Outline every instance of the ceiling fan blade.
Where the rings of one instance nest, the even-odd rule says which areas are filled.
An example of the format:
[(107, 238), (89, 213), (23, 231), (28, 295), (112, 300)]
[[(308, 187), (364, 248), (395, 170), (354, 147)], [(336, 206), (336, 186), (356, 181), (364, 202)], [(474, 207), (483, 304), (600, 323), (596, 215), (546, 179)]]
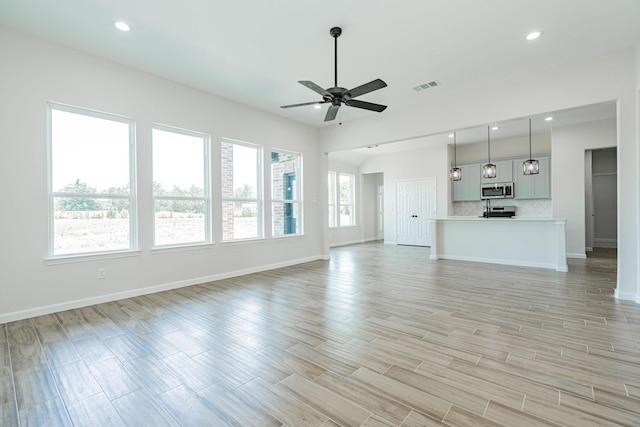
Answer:
[(354, 98), (373, 91), (386, 87), (387, 85), (382, 79), (377, 79), (370, 82), (357, 87), (347, 91), (347, 97), (350, 99)]
[(332, 105), (328, 108), (324, 121), (329, 121), (334, 120), (340, 107), (339, 105)]
[(382, 105), (363, 101), (355, 100), (349, 100), (344, 103), (349, 106), (368, 110), (373, 111), (380, 112), (384, 111), (387, 107), (386, 105)]
[(333, 97), (328, 91), (314, 83), (310, 81), (299, 81), (299, 83), (303, 85), (321, 95), (324, 97)]
[(329, 101), (313, 101), (315, 102), (310, 102), (295, 104), (287, 105), (279, 107), (281, 108), (288, 108), (313, 105), (319, 105), (325, 103)]

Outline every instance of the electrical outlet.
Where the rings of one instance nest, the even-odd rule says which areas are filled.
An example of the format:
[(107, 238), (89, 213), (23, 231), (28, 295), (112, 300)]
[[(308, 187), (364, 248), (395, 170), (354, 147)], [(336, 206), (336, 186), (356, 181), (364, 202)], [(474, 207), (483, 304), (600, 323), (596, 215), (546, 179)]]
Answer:
[(97, 278), (100, 279), (105, 279), (106, 277), (106, 269), (104, 268), (98, 268), (97, 271)]

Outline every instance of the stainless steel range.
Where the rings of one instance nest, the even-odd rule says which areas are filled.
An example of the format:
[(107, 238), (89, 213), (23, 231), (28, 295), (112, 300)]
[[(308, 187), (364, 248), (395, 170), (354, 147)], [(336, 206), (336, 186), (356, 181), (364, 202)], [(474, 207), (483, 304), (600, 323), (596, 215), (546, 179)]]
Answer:
[(492, 206), (488, 205), (484, 207), (484, 208), (482, 217), (489, 218), (510, 218), (515, 216), (516, 210), (515, 206)]

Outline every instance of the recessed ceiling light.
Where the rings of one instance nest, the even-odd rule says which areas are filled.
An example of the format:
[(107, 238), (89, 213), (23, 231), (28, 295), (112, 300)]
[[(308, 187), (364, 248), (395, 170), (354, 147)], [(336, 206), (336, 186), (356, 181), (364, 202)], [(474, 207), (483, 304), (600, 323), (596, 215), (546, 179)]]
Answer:
[(553, 116), (549, 116), (544, 119), (546, 121), (550, 121), (554, 120), (554, 117)]
[(130, 26), (126, 23), (122, 21), (118, 21), (114, 24), (117, 29), (121, 31), (126, 32), (130, 31)]
[(490, 129), (493, 130), (494, 130), (494, 131), (499, 129), (499, 127), (498, 126), (494, 126)]
[(448, 136), (449, 138), (453, 138), (454, 136), (454, 134), (449, 134)]
[(531, 41), (536, 39), (540, 37), (543, 33), (540, 31), (532, 31), (526, 36), (526, 40)]
[(316, 109), (320, 109), (321, 107), (321, 105), (319, 104), (315, 104), (314, 107)]

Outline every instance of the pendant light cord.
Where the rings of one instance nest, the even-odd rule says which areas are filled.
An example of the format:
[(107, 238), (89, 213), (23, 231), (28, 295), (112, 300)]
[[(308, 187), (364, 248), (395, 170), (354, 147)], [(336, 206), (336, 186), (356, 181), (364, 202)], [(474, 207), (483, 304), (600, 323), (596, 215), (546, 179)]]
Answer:
[(458, 167), (457, 166), (457, 155), (456, 138), (456, 132), (454, 132), (454, 168)]
[(530, 153), (529, 160), (533, 159), (532, 158), (532, 147), (531, 149), (532, 144), (531, 127), (531, 118), (529, 118), (529, 139)]
[(488, 164), (491, 164), (490, 155), (490, 126), (487, 127), (488, 135)]

